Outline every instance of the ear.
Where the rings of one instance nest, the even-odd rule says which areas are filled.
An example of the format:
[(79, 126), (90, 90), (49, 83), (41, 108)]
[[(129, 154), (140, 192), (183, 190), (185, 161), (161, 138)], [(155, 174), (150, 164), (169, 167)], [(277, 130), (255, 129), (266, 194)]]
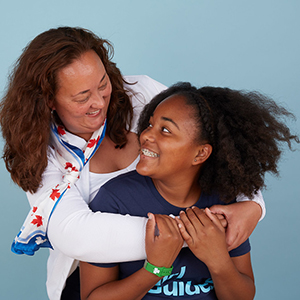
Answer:
[(208, 159), (212, 152), (212, 146), (209, 144), (204, 144), (199, 146), (197, 155), (195, 156), (193, 161), (193, 165), (197, 165), (202, 164)]

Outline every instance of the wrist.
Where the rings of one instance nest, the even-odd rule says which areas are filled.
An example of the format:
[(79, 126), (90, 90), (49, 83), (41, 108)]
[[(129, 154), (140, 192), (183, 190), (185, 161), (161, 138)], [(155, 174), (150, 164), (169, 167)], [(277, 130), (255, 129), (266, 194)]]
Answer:
[(146, 260), (145, 259), (144, 267), (147, 271), (159, 277), (162, 277), (167, 276), (171, 274), (173, 269), (173, 266), (169, 268), (162, 267), (158, 267), (154, 265), (153, 265)]
[(231, 267), (233, 263), (231, 258), (228, 252), (225, 254), (224, 252), (224, 255), (219, 255), (221, 256), (217, 259), (214, 259), (206, 261), (205, 263), (210, 273), (215, 275), (219, 275)]

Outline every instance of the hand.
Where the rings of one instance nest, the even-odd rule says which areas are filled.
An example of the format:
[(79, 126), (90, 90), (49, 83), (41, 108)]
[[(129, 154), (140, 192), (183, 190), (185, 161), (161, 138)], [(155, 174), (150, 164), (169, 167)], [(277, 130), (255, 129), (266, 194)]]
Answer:
[(184, 239), (195, 256), (205, 263), (208, 267), (213, 264), (217, 264), (223, 260), (224, 256), (228, 256), (227, 246), (225, 239), (225, 229), (216, 215), (212, 214), (208, 208), (204, 210), (194, 207), (192, 208), (180, 213), (180, 219), (176, 218), (181, 233)]
[[(183, 244), (183, 240), (179, 229), (176, 220), (166, 215), (154, 215), (150, 213), (148, 215), (149, 219), (146, 226), (146, 248), (147, 260), (152, 264), (159, 267), (163, 267), (170, 268), (178, 255), (181, 250)], [(158, 228), (159, 234), (157, 236), (156, 224)]]
[(237, 247), (241, 244), (250, 236), (257, 224), (261, 216), (261, 210), (260, 205), (253, 201), (245, 201), (243, 202), (239, 202), (228, 205), (214, 205), (209, 209), (214, 213), (219, 214), (223, 214), (227, 220), (228, 224), (226, 232), (226, 241), (229, 251)]
[(221, 223), (221, 225), (225, 228), (227, 228), (228, 224), (227, 220), (223, 214), (215, 214)]

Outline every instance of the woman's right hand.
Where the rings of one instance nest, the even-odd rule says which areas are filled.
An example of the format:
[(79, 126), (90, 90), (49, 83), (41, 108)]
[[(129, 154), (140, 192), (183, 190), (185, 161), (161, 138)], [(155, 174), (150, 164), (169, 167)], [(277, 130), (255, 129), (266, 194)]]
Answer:
[[(171, 267), (174, 261), (178, 255), (183, 245), (183, 240), (181, 235), (176, 220), (166, 215), (155, 215), (155, 216), (151, 213), (148, 214), (149, 219), (146, 226), (146, 240), (145, 238), (146, 248), (147, 260), (152, 264), (159, 267), (164, 267), (168, 268)], [(159, 234), (157, 233), (156, 226), (159, 232)]]

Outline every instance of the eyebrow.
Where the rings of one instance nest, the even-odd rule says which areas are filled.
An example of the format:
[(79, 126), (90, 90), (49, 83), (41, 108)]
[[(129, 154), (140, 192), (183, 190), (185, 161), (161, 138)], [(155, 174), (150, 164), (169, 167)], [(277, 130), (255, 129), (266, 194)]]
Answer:
[[(84, 94), (90, 91), (89, 89), (87, 90), (85, 90), (78, 93), (74, 95), (72, 95), (72, 97), (76, 97), (76, 96)], [(105, 78), (106, 74), (107, 75), (106, 71), (105, 73), (101, 79), (99, 83), (100, 85), (102, 83)]]
[(165, 117), (161, 117), (162, 120), (170, 122), (175, 125), (178, 129), (179, 131), (180, 129), (176, 122), (175, 123), (172, 119)]

